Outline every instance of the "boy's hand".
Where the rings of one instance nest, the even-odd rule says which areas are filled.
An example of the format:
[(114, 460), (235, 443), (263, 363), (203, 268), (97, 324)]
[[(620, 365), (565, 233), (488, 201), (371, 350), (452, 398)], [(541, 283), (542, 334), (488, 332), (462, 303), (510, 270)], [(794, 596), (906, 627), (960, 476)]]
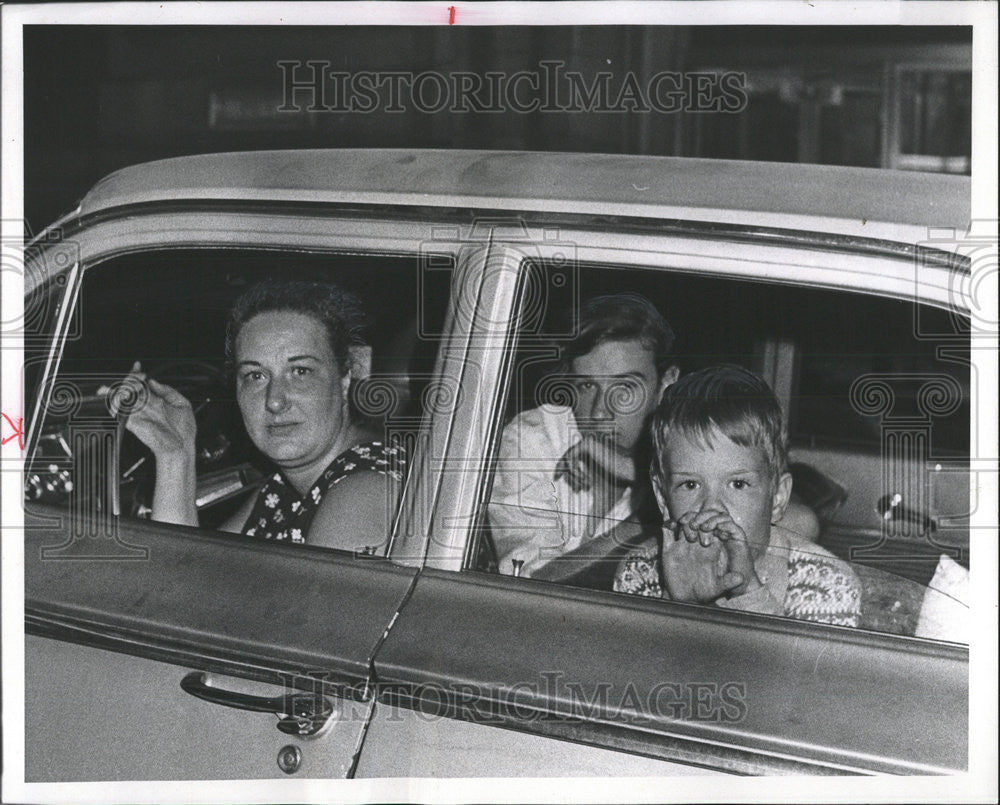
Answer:
[(596, 487), (608, 487), (635, 482), (634, 461), (629, 454), (620, 452), (593, 434), (585, 434), (580, 442), (568, 449), (559, 461), (554, 474), (555, 480), (564, 477), (573, 491), (578, 492)]
[(669, 519), (664, 525), (663, 569), (667, 590), (673, 600), (704, 603), (712, 602), (724, 595), (739, 595), (761, 586), (744, 532), (728, 514), (712, 511), (688, 512), (675, 521)]
[(567, 450), (558, 463), (554, 475), (556, 480), (564, 477), (571, 488), (575, 493), (584, 490), (589, 490), (593, 484), (593, 462), (586, 449), (585, 445), (582, 441)]

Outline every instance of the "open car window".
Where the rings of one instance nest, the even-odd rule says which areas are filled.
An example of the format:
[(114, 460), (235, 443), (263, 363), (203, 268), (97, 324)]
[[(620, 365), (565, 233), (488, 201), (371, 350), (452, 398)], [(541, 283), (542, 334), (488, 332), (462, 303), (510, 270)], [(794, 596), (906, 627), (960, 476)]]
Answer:
[[(224, 355), (227, 313), (239, 295), (263, 279), (330, 281), (358, 296), (367, 314), (370, 362), (364, 358), (353, 368), (348, 400), (351, 421), (371, 437), (412, 452), (414, 441), (407, 436), (418, 429), (424, 413), (423, 392), (430, 383), (448, 301), (447, 276), (440, 287), (430, 287), (445, 273), (421, 276), (419, 256), (265, 250), (187, 248), (128, 254), (89, 267), (84, 274), (58, 368), (40, 391), (42, 424), (26, 477), (26, 498), (92, 515), (90, 527), (113, 526), (115, 513), (134, 518), (150, 518), (156, 467), (151, 451), (122, 426), (122, 417), (115, 417), (107, 402), (137, 360), (149, 376), (176, 389), (190, 401), (196, 417), (197, 510), (200, 527), (216, 528), (241, 510), (275, 471), (275, 467), (250, 440), (236, 400), (234, 378)], [(405, 462), (384, 501), (387, 523), (393, 523), (410, 462)], [(384, 556), (390, 540), (388, 531), (378, 544), (357, 547), (364, 552)]]
[[(770, 542), (755, 546), (759, 572), (773, 599), (765, 602), (720, 598), (713, 605), (893, 634), (967, 643), (970, 385), (968, 319), (952, 311), (872, 294), (700, 276), (688, 273), (592, 265), (578, 267), (578, 297), (567, 305), (564, 293), (540, 304), (537, 295), (525, 300), (507, 381), (502, 420), (466, 569), (634, 595), (670, 598), (663, 567), (663, 512), (653, 496), (647, 472), (653, 451), (647, 429), (627, 454), (634, 462), (634, 477), (620, 477), (611, 471), (621, 422), (642, 406), (641, 391), (612, 371), (605, 386), (580, 370), (578, 341), (588, 300), (608, 295), (635, 294), (658, 310), (676, 334), (671, 360), (682, 375), (721, 364), (739, 365), (761, 376), (776, 394), (788, 432), (791, 503), (773, 527)], [(581, 423), (579, 401), (596, 384), (605, 396), (593, 423)], [(566, 268), (538, 263), (528, 269), (538, 277), (526, 286), (549, 287), (548, 275)], [(589, 443), (582, 459), (579, 444)]]

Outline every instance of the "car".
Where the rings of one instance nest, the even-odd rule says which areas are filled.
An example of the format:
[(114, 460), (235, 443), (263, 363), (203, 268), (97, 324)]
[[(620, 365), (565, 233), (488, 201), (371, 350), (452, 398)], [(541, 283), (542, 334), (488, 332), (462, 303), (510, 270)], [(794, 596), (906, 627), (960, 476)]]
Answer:
[[(961, 774), (969, 765), (967, 610), (936, 616), (935, 594), (955, 605), (970, 559), (970, 401), (976, 385), (969, 355), (977, 332), (962, 241), (971, 220), (969, 177), (822, 166), (583, 154), (397, 150), (292, 150), (188, 156), (126, 168), (100, 181), (75, 209), (31, 243), (26, 266), (25, 395), (30, 404), (25, 471), (25, 781), (34, 782), (279, 778), (771, 774)], [(575, 326), (559, 316), (598, 294), (639, 293), (663, 312), (678, 334), (677, 359), (683, 372), (721, 362), (746, 365), (770, 382), (788, 420), (794, 489), (818, 519), (818, 544), (853, 565), (863, 591), (861, 625), (853, 628), (615, 593), (611, 584), (618, 562), (661, 524), (635, 517), (531, 578), (497, 574), (488, 507), (502, 429), (514, 414), (549, 398), (554, 360)], [(371, 369), (352, 392), (352, 405), (413, 456), (400, 497), (385, 500), (393, 527), (381, 544), (350, 552), (268, 541), (215, 531), (269, 473), (241, 425), (223, 356), (226, 310), (258, 278), (330, 278), (359, 294), (375, 320)], [(149, 519), (155, 462), (107, 404), (135, 360), (190, 398), (198, 419), (198, 529)]]

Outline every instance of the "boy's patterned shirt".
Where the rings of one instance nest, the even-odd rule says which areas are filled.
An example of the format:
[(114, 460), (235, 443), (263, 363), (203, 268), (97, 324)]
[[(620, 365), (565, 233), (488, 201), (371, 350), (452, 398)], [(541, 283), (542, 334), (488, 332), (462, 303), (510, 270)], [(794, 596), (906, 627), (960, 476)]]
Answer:
[[(861, 599), (860, 585), (850, 566), (815, 544), (799, 538), (781, 528), (774, 527), (766, 554), (756, 565), (764, 586), (758, 590), (738, 597), (717, 599), (715, 604), (727, 608), (781, 615), (796, 619), (857, 628), (860, 619)], [(635, 549), (621, 562), (614, 581), (614, 591), (653, 597), (669, 598), (662, 581), (659, 543)]]

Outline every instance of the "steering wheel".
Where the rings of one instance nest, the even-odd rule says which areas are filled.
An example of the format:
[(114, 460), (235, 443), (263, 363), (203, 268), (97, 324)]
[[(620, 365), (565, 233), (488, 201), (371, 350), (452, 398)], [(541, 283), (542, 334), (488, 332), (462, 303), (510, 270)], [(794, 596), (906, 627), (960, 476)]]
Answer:
[[(200, 469), (214, 468), (222, 465), (230, 454), (233, 440), (232, 408), (229, 404), (231, 393), (226, 387), (224, 370), (213, 364), (196, 360), (178, 360), (153, 365), (145, 374), (175, 388), (191, 402), (197, 425), (196, 448), (196, 465)], [(155, 463), (152, 451), (130, 432), (122, 428), (122, 436), (119, 441), (118, 480), (122, 514), (145, 519), (150, 515), (155, 475)]]

